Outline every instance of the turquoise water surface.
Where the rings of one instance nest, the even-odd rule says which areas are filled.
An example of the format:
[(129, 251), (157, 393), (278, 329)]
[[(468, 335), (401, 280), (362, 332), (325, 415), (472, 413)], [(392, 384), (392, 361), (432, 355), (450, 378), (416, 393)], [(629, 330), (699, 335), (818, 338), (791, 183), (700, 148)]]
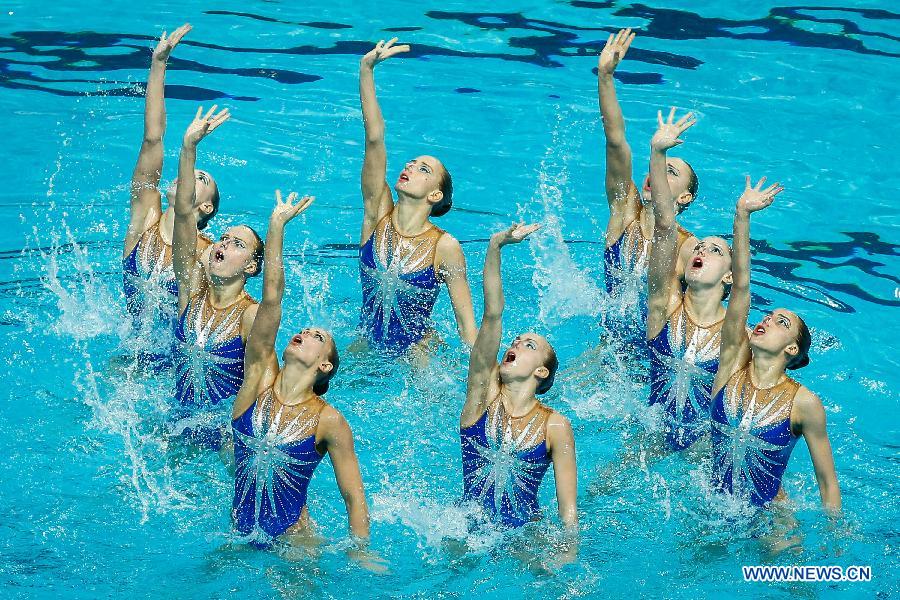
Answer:
[[(0, 137), (2, 144), (0, 307), (6, 370), (0, 434), (7, 458), (0, 465), (0, 572), (4, 597), (463, 597), (702, 597), (726, 592), (741, 597), (892, 597), (898, 594), (898, 431), (900, 264), (900, 165), (893, 143), (900, 139), (900, 12), (894, 2), (823, 1), (802, 6), (679, 0), (651, 5), (600, 1), (464, 2), (211, 2), (103, 3), (86, 0), (75, 3), (6, 2), (0, 15)], [(168, 128), (163, 184), (174, 179), (180, 138), (198, 104), (228, 106), (234, 117), (200, 147), (198, 165), (215, 173), (223, 196), (212, 234), (242, 221), (264, 231), (275, 187), (318, 196), (316, 204), (287, 231), (287, 296), (279, 346), (307, 323), (330, 327), (343, 350), (355, 339), (360, 298), (356, 245), (362, 213), (359, 188), (363, 136), (357, 89), (358, 59), (378, 40), (396, 35), (414, 51), (377, 67), (376, 81), (387, 124), (389, 177), (416, 154), (434, 154), (454, 173), (454, 210), (437, 222), (463, 243), (479, 318), (482, 267), (488, 236), (513, 220), (541, 221), (545, 228), (531, 243), (509, 249), (503, 261), (507, 299), (504, 344), (528, 328), (549, 335), (562, 366), (548, 403), (572, 420), (578, 449), (581, 537), (576, 560), (564, 565), (566, 543), (557, 528), (552, 480), (540, 490), (547, 521), (520, 534), (470, 533), (456, 500), (462, 492), (457, 419), (464, 399), (467, 353), (458, 340), (446, 292), (435, 310), (438, 331), (448, 343), (424, 371), (347, 352), (329, 398), (353, 426), (372, 518), (372, 548), (389, 564), (389, 574), (371, 574), (346, 558), (346, 515), (329, 464), (318, 469), (310, 488), (310, 509), (324, 541), (317, 548), (278, 554), (237, 544), (229, 522), (232, 476), (217, 454), (186, 446), (167, 434), (168, 378), (138, 376), (123, 358), (130, 333), (121, 292), (121, 245), (127, 221), (129, 179), (141, 140), (143, 89), (154, 38), (188, 20), (194, 27), (168, 62)], [(604, 155), (593, 68), (608, 33), (622, 27), (637, 27), (638, 38), (619, 70), (618, 90), (635, 155), (636, 177), (642, 177), (657, 109), (675, 105), (699, 114), (680, 151), (700, 175), (700, 196), (682, 222), (700, 235), (727, 234), (745, 173), (780, 180), (787, 190), (753, 224), (753, 320), (772, 307), (789, 306), (813, 328), (812, 362), (797, 378), (823, 398), (843, 496), (844, 520), (836, 527), (824, 516), (805, 443), (798, 444), (784, 480), (802, 539), (794, 549), (773, 557), (759, 537), (771, 527), (767, 517), (736, 513), (704, 492), (702, 464), (684, 456), (622, 471), (615, 489), (599, 496), (588, 492), (600, 469), (616, 458), (646, 422), (646, 376), (639, 363), (605, 342), (616, 306), (603, 293)], [(739, 567), (754, 564), (872, 566), (870, 583), (745, 584)], [(259, 279), (248, 287), (259, 298)]]

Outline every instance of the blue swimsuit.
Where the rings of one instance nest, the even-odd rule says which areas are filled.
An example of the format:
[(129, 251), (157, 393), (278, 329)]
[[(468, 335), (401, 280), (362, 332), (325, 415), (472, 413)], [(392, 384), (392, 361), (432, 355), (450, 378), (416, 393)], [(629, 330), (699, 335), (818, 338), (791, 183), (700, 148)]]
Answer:
[(662, 404), (664, 411), (666, 441), (672, 450), (681, 450), (691, 445), (709, 430), (710, 396), (719, 361), (720, 333), (724, 319), (708, 327), (700, 327), (690, 318), (682, 302), (670, 316), (659, 335), (649, 341), (651, 385), (649, 400), (649, 405)]
[[(273, 390), (271, 386), (261, 394), (250, 408), (233, 421), (235, 464), (235, 488), (232, 515), (237, 530), (257, 544), (265, 545), (297, 523), (307, 502), (307, 491), (311, 476), (323, 457), (316, 448), (316, 433), (320, 414), (327, 404), (320, 398), (316, 397), (296, 407), (279, 405), (273, 416)], [(296, 409), (292, 418), (289, 413)]]
[(432, 311), (440, 289), (441, 280), (436, 273), (434, 263), (437, 242), (444, 232), (435, 226), (415, 237), (405, 237), (395, 231), (389, 213), (377, 225), (372, 235), (360, 249), (359, 262), (363, 301), (361, 312), (360, 326), (372, 347), (385, 354), (399, 356), (405, 353), (411, 345), (421, 340), (430, 331)]
[(740, 497), (757, 506), (765, 505), (776, 497), (790, 456), (798, 438), (792, 433), (790, 416), (793, 400), (801, 384), (789, 378), (769, 389), (759, 389), (750, 381), (749, 365), (733, 375), (712, 401), (712, 484), (715, 489)]
[[(234, 303), (222, 309), (214, 309), (210, 302), (210, 290), (208, 282), (204, 279), (200, 289), (193, 296), (178, 321), (175, 333), (178, 342), (175, 351), (176, 398), (175, 418), (180, 419), (191, 419), (190, 428), (197, 426), (202, 438), (208, 437), (209, 429), (220, 432), (222, 424), (220, 402), (237, 394), (243, 380), (244, 368), (244, 345), (241, 335), (241, 324), (244, 311), (256, 302), (245, 292)], [(216, 447), (219, 443), (218, 436), (214, 433), (209, 442)]]
[(514, 418), (507, 414), (498, 396), (476, 423), (460, 430), (465, 501), (475, 501), (494, 522), (507, 527), (519, 527), (531, 521), (539, 520), (541, 516), (537, 496), (540, 484), (551, 462), (546, 445), (546, 424), (552, 410), (539, 403), (526, 415)]
[(172, 247), (162, 239), (158, 222), (144, 232), (131, 252), (123, 260), (123, 286), (127, 309), (131, 316), (136, 337), (144, 342), (153, 341), (156, 348), (165, 348), (165, 350), (152, 352), (143, 351), (139, 353), (140, 360), (148, 365), (163, 366), (171, 356), (174, 343), (173, 332), (177, 321), (178, 289), (172, 262)]

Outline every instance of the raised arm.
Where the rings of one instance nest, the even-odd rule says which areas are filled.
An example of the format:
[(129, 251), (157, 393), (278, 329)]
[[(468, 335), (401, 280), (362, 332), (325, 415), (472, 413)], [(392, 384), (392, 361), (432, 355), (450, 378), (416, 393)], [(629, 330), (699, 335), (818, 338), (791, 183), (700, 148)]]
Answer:
[(137, 161), (131, 178), (131, 194), (130, 219), (125, 240), (125, 254), (129, 253), (145, 230), (162, 216), (159, 187), (163, 162), (163, 137), (166, 126), (164, 87), (167, 60), (173, 49), (191, 29), (190, 24), (185, 24), (168, 36), (164, 32), (153, 52), (148, 80), (146, 86), (143, 137)]
[(501, 275), (501, 248), (506, 245), (520, 242), (539, 228), (539, 224), (527, 225), (520, 223), (500, 232), (493, 234), (490, 240), (485, 260), (483, 276), (484, 310), (481, 325), (470, 354), (467, 387), (467, 398), (461, 417), (461, 424), (471, 423), (481, 412), (485, 404), (499, 392), (497, 373), (497, 359), (502, 331), (502, 315), (505, 303)]
[(386, 42), (380, 40), (375, 47), (360, 60), (359, 89), (365, 132), (364, 162), (361, 177), (361, 185), (364, 204), (364, 216), (361, 233), (360, 245), (364, 244), (371, 235), (379, 220), (389, 213), (393, 204), (392, 194), (386, 179), (385, 123), (376, 95), (374, 76), (374, 67), (379, 63), (394, 55), (409, 51), (410, 47), (406, 45), (393, 46), (398, 38), (394, 38)]
[(835, 468), (833, 453), (826, 429), (826, 418), (824, 408), (820, 399), (804, 387), (800, 387), (794, 400), (795, 406), (799, 413), (799, 424), (803, 435), (806, 441), (813, 465), (822, 503), (827, 510), (833, 514), (841, 510), (841, 495)]
[(196, 149), (200, 141), (230, 117), (228, 108), (215, 115), (215, 104), (204, 116), (202, 107), (199, 107), (194, 119), (185, 133), (179, 160), (178, 178), (175, 199), (175, 215), (173, 237), (173, 266), (179, 289), (179, 314), (183, 311), (187, 305), (199, 274), (197, 267), (197, 220), (194, 208)]
[(637, 217), (639, 208), (639, 195), (633, 183), (632, 151), (625, 138), (625, 122), (615, 89), (614, 74), (616, 68), (627, 52), (636, 34), (629, 29), (622, 29), (616, 35), (611, 34), (598, 59), (598, 95), (603, 127), (606, 141), (606, 170), (605, 185), (610, 211), (610, 220), (607, 229), (607, 244), (612, 245), (623, 233), (625, 226)]
[(466, 262), (460, 243), (454, 238), (448, 234), (444, 234), (440, 239), (437, 245), (437, 255), (440, 274), (446, 284), (454, 311), (460, 338), (470, 347), (474, 344), (478, 331), (475, 322), (473, 304), (470, 287), (467, 279)]
[(747, 175), (745, 189), (736, 206), (733, 229), (732, 268), (733, 281), (721, 335), (719, 367), (713, 389), (716, 393), (725, 385), (730, 377), (750, 359), (750, 349), (746, 329), (751, 300), (750, 291), (751, 258), (750, 247), (750, 215), (771, 205), (773, 198), (784, 189), (777, 183), (763, 190), (764, 176), (755, 186), (751, 186), (751, 177)]
[(296, 202), (298, 194), (293, 192), (283, 201), (280, 190), (275, 190), (276, 204), (270, 217), (266, 238), (264, 255), (263, 294), (245, 347), (244, 364), (244, 377), (233, 408), (233, 417), (239, 416), (253, 404), (262, 389), (268, 386), (278, 373), (272, 367), (277, 365), (275, 342), (282, 315), (282, 303), (285, 286), (283, 258), (283, 242), (285, 225), (311, 205), (315, 197), (306, 196)]
[(662, 114), (658, 111), (658, 128), (651, 141), (650, 172), (650, 184), (654, 217), (654, 230), (649, 259), (648, 274), (648, 290), (649, 288), (647, 327), (647, 339), (653, 339), (662, 330), (674, 299), (680, 291), (676, 286), (677, 280), (676, 276), (678, 251), (678, 233), (675, 217), (675, 200), (668, 182), (667, 173), (668, 169), (666, 151), (671, 148), (684, 142), (678, 137), (695, 123), (692, 113), (688, 113), (674, 123), (675, 110), (673, 106), (667, 120), (663, 121)]

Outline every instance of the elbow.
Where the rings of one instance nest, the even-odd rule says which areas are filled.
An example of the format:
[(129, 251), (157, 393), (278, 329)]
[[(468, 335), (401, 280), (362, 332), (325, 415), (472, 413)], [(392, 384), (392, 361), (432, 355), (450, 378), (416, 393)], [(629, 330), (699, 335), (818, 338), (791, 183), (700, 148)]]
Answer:
[(379, 146), (384, 143), (385, 135), (385, 129), (383, 125), (373, 125), (366, 121), (366, 132), (365, 141), (367, 146)]
[(162, 144), (162, 132), (150, 131), (146, 131), (141, 144), (145, 147), (154, 147)]

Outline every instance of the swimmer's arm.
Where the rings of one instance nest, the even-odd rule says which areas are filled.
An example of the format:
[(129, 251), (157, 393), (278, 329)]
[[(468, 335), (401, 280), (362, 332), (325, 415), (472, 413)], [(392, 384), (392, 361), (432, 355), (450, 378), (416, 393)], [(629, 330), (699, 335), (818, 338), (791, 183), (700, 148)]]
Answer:
[(474, 343), (478, 332), (475, 323), (473, 304), (470, 287), (467, 279), (466, 262), (460, 243), (449, 234), (444, 234), (439, 240), (436, 250), (440, 273), (447, 286), (456, 319), (459, 334), (464, 343), (471, 347)]
[(653, 339), (661, 331), (667, 317), (680, 294), (676, 281), (678, 250), (678, 230), (675, 218), (675, 201), (667, 177), (666, 151), (682, 142), (678, 137), (694, 123), (691, 112), (674, 122), (675, 109), (673, 107), (666, 122), (663, 121), (662, 114), (658, 111), (658, 129), (651, 141), (650, 170), (650, 181), (652, 206), (654, 214), (654, 228), (648, 268), (648, 313), (646, 329), (648, 339)]
[(393, 205), (392, 194), (386, 180), (385, 122), (377, 98), (374, 77), (374, 66), (389, 57), (410, 50), (408, 45), (393, 46), (395, 38), (386, 43), (382, 41), (360, 60), (359, 90), (365, 133), (364, 160), (361, 177), (361, 185), (364, 204), (364, 216), (361, 233), (360, 245), (364, 244), (372, 234), (379, 220), (389, 213)]
[(770, 205), (775, 195), (781, 191), (777, 184), (765, 190), (759, 189), (764, 180), (755, 188), (751, 186), (750, 177), (747, 176), (745, 189), (736, 206), (733, 226), (732, 273), (732, 285), (721, 335), (719, 368), (713, 388), (716, 392), (723, 387), (731, 376), (750, 360), (750, 348), (746, 328), (751, 302), (750, 286), (751, 270), (750, 215), (754, 212)]
[(555, 411), (548, 419), (547, 426), (547, 434), (554, 471), (559, 516), (562, 522), (570, 533), (577, 533), (578, 529), (577, 496), (577, 470), (574, 434), (569, 420)]
[(820, 399), (805, 387), (801, 387), (798, 391), (794, 400), (796, 410), (792, 412), (798, 416), (799, 426), (804, 437), (811, 457), (823, 505), (831, 514), (838, 514), (841, 508), (841, 494), (836, 474), (832, 448), (826, 430), (826, 417), (824, 408)]
[(158, 220), (161, 214), (161, 197), (158, 189), (163, 163), (163, 140), (166, 124), (164, 85), (167, 60), (171, 52), (181, 39), (192, 27), (186, 23), (167, 37), (164, 33), (153, 52), (146, 89), (144, 119), (143, 139), (137, 162), (131, 180), (131, 215), (125, 242), (125, 251), (128, 252), (136, 243), (142, 233), (153, 223)]
[(178, 181), (175, 199), (175, 215), (172, 250), (173, 254), (173, 266), (179, 290), (179, 313), (185, 309), (202, 272), (196, 265), (198, 233), (196, 215), (194, 211), (196, 150), (200, 141), (230, 117), (227, 108), (218, 114), (214, 114), (216, 108), (215, 104), (204, 117), (201, 106), (185, 133), (179, 160)]
[(369, 539), (369, 514), (357, 456), (354, 447), (353, 435), (350, 427), (343, 415), (331, 406), (327, 406), (321, 413), (318, 432), (324, 442), (332, 463), (337, 484), (346, 507), (350, 530), (353, 537), (365, 544)]
[(617, 99), (613, 74), (620, 61), (625, 55), (635, 35), (630, 29), (621, 30), (615, 35), (611, 34), (598, 60), (598, 95), (604, 133), (606, 141), (606, 170), (605, 185), (610, 211), (610, 219), (607, 231), (607, 244), (611, 245), (621, 236), (625, 226), (636, 218), (639, 210), (639, 199), (637, 190), (632, 180), (633, 173), (632, 152), (625, 136), (625, 123), (620, 104)]
[(467, 397), (461, 416), (461, 425), (469, 425), (480, 415), (485, 404), (499, 392), (499, 388), (497, 372), (498, 366), (497, 360), (502, 332), (502, 315), (505, 303), (501, 274), (501, 247), (499, 234), (495, 234), (490, 240), (485, 260), (483, 279), (484, 309), (481, 324), (470, 353), (467, 386)]

